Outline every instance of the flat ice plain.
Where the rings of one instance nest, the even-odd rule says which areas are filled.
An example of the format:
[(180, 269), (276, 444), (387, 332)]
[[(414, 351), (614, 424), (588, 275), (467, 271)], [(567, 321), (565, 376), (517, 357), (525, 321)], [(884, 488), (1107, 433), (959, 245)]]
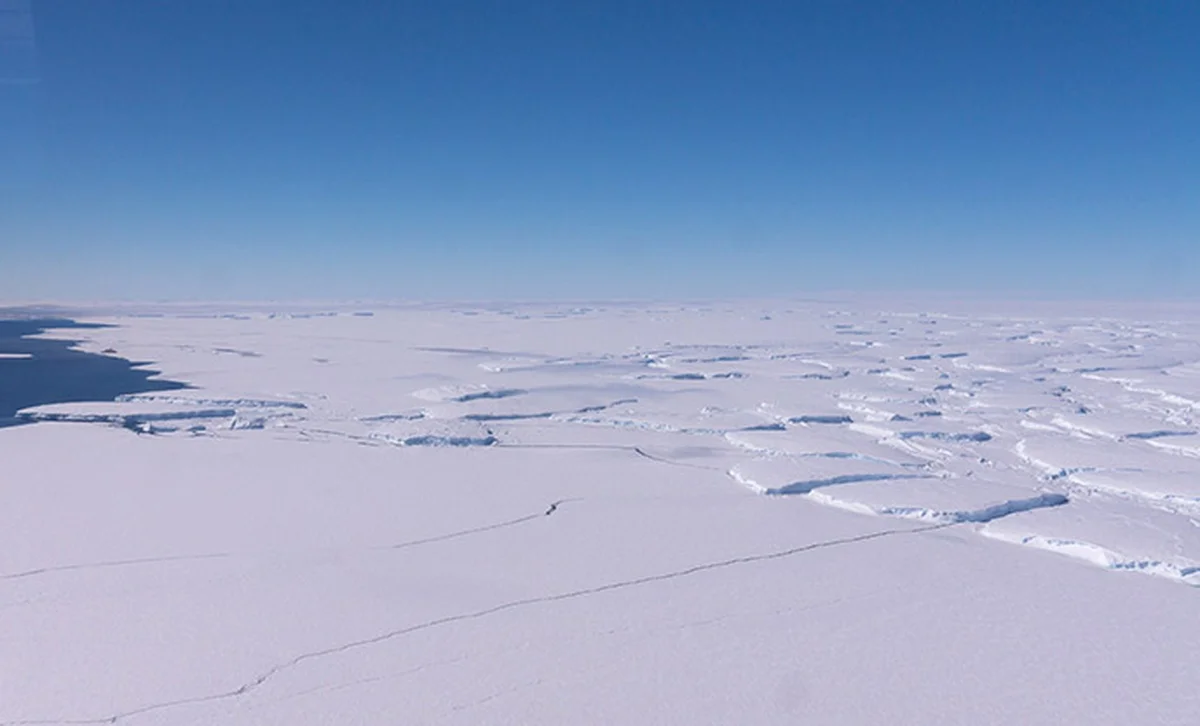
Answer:
[(21, 425), (0, 429), (0, 724), (852, 724), (1200, 724), (1200, 306), (996, 305), (807, 302), (791, 304), (460, 306), (110, 310), (75, 316), (113, 327), (45, 332), (152, 366), (189, 389), (25, 409)]

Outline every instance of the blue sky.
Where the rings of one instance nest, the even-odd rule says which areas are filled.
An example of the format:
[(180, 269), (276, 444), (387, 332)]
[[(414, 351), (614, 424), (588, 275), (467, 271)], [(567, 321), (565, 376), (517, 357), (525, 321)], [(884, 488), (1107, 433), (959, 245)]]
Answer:
[(1200, 296), (1200, 3), (1190, 0), (900, 3), (607, 0), (603, 2), (303, 0), (0, 0), (0, 299), (461, 298), (801, 296), (833, 290), (962, 291), (1056, 297)]

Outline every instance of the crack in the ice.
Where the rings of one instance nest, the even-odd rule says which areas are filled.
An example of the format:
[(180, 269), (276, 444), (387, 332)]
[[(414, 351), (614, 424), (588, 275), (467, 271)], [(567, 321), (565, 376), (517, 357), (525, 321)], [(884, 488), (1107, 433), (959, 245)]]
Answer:
[(633, 446), (631, 450), (637, 455), (646, 459), (660, 463), (676, 466), (712, 471), (722, 472), (723, 470), (717, 467), (708, 466), (677, 461), (663, 457), (654, 455), (647, 452), (639, 446)]
[(841, 475), (828, 478), (798, 481), (779, 487), (763, 489), (763, 493), (770, 495), (784, 495), (809, 494), (816, 489), (847, 484), (898, 480), (913, 479), (925, 479), (934, 478), (930, 475), (916, 474), (866, 473)]
[(565, 503), (579, 500), (579, 498), (554, 501), (543, 511), (518, 517), (513, 519), (464, 530), (396, 544), (383, 546), (378, 548), (392, 550), (401, 549), (444, 541), (509, 527), (550, 516), (557, 512), (560, 506)]
[(1024, 499), (1014, 499), (972, 510), (940, 510), (917, 506), (896, 506), (874, 507), (850, 501), (839, 500), (813, 491), (808, 497), (817, 503), (871, 515), (956, 524), (985, 524), (1018, 513), (1061, 506), (1067, 504), (1070, 500), (1065, 495), (1054, 493), (1043, 493), (1035, 497)]
[(53, 572), (118, 567), (177, 561), (230, 558), (230, 553), (214, 553), (212, 554), (168, 556), (164, 557), (154, 557), (86, 563), (76, 563), (64, 565), (49, 566), (18, 572), (0, 575), (0, 580), (14, 580)]
[(1077, 539), (1044, 536), (1038, 534), (1016, 535), (1004, 532), (996, 532), (983, 528), (980, 533), (990, 538), (1051, 552), (1087, 562), (1108, 570), (1134, 572), (1160, 577), (1193, 587), (1200, 587), (1200, 580), (1194, 576), (1200, 575), (1200, 565), (1168, 561), (1152, 557), (1141, 557), (1123, 554), (1093, 542)]
[(435, 667), (454, 664), (468, 660), (469, 656), (464, 655), (453, 658), (421, 664), (403, 671), (368, 677), (346, 682), (333, 684), (323, 684), (279, 698), (276, 704), (297, 699), (317, 693), (323, 693), (344, 690), (364, 685), (410, 676)]
[[(229, 558), (234, 555), (227, 553), (213, 553), (209, 554), (155, 557), (49, 566), (18, 572), (0, 575), (0, 580), (15, 580), (54, 572), (119, 567), (170, 562)], [(388, 550), (402, 549), (454, 539), (517, 525), (552, 515), (565, 503), (579, 500), (579, 498), (555, 500), (543, 511), (504, 521), (473, 528), (391, 545), (378, 546), (373, 549)]]
[[(414, 633), (460, 622), (475, 620), (518, 608), (554, 603), (686, 577), (700, 573), (742, 565), (787, 558), (801, 553), (859, 543), (892, 536), (924, 533), (949, 527), (954, 524), (942, 523), (922, 527), (881, 530), (860, 535), (817, 542), (765, 553), (738, 557), (690, 566), (682, 569), (553, 594), (510, 601), (481, 610), (442, 617), (355, 641), (301, 654), (268, 669), (236, 688), (218, 693), (172, 700), (148, 705), (102, 718), (62, 720), (20, 720), (0, 722), (0, 726), (47, 726), (51, 724), (113, 724), (131, 717), (188, 705), (193, 705), (237, 698), (253, 692), (278, 675), (309, 661), (377, 644)], [(555, 510), (553, 504), (550, 509), (536, 516), (547, 516)]]
[(633, 445), (611, 444), (593, 444), (585, 443), (581, 444), (561, 443), (502, 443), (497, 448), (547, 449), (584, 450), (592, 449), (596, 450), (625, 451), (654, 462), (675, 466), (711, 471), (724, 472), (721, 468), (683, 462), (678, 461), (648, 453), (639, 446)]

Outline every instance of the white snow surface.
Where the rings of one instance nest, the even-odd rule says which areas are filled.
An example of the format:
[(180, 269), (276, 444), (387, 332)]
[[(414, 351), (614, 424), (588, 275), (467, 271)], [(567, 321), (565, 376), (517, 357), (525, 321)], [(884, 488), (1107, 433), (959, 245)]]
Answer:
[(1200, 306), (1042, 305), (910, 308), (876, 303), (379, 306), (369, 309), (126, 309), (85, 319), (114, 327), (47, 332), (151, 365), (191, 389), (26, 409), (27, 424), (0, 430), (0, 726), (23, 724), (1013, 724), (1199, 724), (1200, 712)]

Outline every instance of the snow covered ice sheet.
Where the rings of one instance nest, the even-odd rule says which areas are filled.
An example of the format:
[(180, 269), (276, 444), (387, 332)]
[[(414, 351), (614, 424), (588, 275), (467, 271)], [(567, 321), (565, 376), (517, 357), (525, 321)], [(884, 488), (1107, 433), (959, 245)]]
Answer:
[(224, 724), (410, 723), (415, 724), (1200, 724), (1200, 306), (914, 305), (891, 303), (455, 306), (293, 307), (97, 309), (82, 319), (112, 326), (49, 332), (89, 351), (144, 361), (187, 388), (28, 408), (0, 435), (0, 726), (37, 723)]

